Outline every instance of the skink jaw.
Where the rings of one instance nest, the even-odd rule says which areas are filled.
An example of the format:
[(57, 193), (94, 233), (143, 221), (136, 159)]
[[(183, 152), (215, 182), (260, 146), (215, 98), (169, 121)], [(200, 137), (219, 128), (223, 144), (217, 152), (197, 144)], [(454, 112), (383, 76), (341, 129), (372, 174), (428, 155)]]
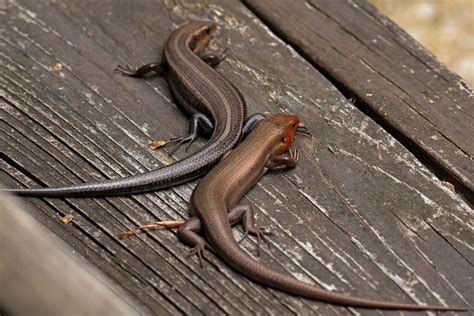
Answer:
[(282, 114), (278, 114), (269, 118), (269, 120), (274, 122), (278, 124), (281, 132), (282, 141), (275, 150), (273, 154), (281, 154), (287, 150), (293, 141), (297, 130), (300, 123), (299, 117), (295, 115)]
[(312, 137), (311, 133), (308, 130), (306, 126), (300, 125), (299, 125), (296, 130), (296, 133), (302, 134), (308, 136)]

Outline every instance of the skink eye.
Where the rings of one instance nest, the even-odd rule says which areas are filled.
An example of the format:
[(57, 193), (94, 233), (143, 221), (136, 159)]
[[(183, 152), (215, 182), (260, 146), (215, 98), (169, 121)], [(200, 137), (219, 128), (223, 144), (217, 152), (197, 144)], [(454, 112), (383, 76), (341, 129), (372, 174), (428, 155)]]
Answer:
[(295, 122), (291, 122), (291, 126), (292, 128), (296, 128), (297, 127)]

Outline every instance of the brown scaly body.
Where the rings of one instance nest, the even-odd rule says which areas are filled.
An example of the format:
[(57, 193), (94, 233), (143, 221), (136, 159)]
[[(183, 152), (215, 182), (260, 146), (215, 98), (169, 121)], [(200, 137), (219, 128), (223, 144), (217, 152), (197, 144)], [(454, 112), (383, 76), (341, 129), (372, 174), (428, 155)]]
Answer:
[[(254, 227), (252, 209), (247, 206), (235, 206), (242, 197), (258, 180), (269, 169), (280, 166), (294, 167), (298, 158), (294, 153), (289, 157), (281, 156), (291, 143), (299, 121), (296, 116), (288, 115), (278, 115), (259, 122), (245, 140), (204, 177), (194, 190), (191, 202), (191, 210), (194, 216), (178, 228), (178, 237), (185, 243), (195, 248), (190, 252), (201, 257), (201, 253), (207, 245), (229, 265), (249, 278), (261, 284), (295, 295), (339, 305), (367, 308), (382, 309), (461, 311), (466, 309), (440, 306), (430, 306), (385, 302), (351, 297), (324, 290), (275, 271), (247, 255), (239, 246), (233, 236), (231, 229), (231, 223), (241, 220), (246, 232), (262, 238), (263, 230)], [(198, 235), (199, 231), (204, 234), (205, 239)]]
[(93, 183), (87, 183), (54, 188), (8, 189), (2, 191), (24, 196), (51, 197), (80, 197), (103, 196), (131, 194), (166, 188), (194, 179), (206, 173), (218, 160), (225, 153), (235, 146), (240, 137), (246, 112), (246, 104), (240, 92), (228, 81), (211, 67), (220, 61), (217, 57), (209, 55), (202, 55), (202, 51), (207, 44), (215, 30), (217, 25), (213, 22), (201, 21), (191, 21), (180, 27), (171, 34), (164, 47), (164, 59), (162, 63), (156, 63), (145, 65), (134, 71), (126, 67), (119, 68), (119, 72), (126, 75), (136, 77), (143, 77), (152, 72), (165, 74), (179, 106), (190, 115), (200, 115), (193, 123), (203, 125), (209, 130), (213, 129), (212, 135), (206, 145), (198, 152), (170, 165), (142, 174), (114, 180), (109, 180)]

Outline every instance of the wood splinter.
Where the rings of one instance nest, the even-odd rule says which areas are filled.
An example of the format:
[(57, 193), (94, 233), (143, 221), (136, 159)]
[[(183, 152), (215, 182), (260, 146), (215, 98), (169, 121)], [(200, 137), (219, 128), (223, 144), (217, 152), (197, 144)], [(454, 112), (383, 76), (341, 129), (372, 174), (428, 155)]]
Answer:
[(180, 226), (185, 222), (183, 221), (161, 221), (153, 223), (141, 225), (134, 228), (126, 232), (118, 234), (117, 237), (121, 240), (123, 240), (138, 232), (139, 231), (152, 228), (161, 227), (176, 228)]

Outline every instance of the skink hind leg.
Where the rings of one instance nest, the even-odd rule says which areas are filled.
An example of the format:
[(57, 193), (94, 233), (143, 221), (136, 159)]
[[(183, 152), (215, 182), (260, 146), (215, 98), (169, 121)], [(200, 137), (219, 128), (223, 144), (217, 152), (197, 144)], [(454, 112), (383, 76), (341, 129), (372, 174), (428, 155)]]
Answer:
[(188, 219), (184, 224), (179, 227), (177, 231), (177, 235), (180, 241), (189, 246), (192, 247), (188, 255), (188, 257), (195, 255), (199, 256), (198, 257), (200, 266), (202, 267), (203, 253), (206, 248), (213, 249), (208, 245), (203, 236), (200, 235), (202, 228), (200, 220), (196, 217), (191, 217), (193, 218)]
[[(192, 248), (187, 256), (197, 255), (201, 266), (202, 266), (203, 253), (205, 249), (215, 252), (202, 235), (202, 228), (200, 219), (196, 217), (193, 217), (185, 221), (162, 221), (138, 226), (124, 233), (118, 235), (119, 239), (125, 239), (142, 230), (159, 227), (178, 228), (177, 235), (180, 241)], [(257, 237), (257, 253), (259, 256), (259, 246), (262, 240), (268, 243), (265, 236), (271, 234), (262, 227), (255, 227), (254, 218), (254, 214), (252, 206), (248, 204), (240, 204), (231, 209), (228, 213), (228, 219), (231, 226), (241, 222), (244, 229), (244, 236), (239, 242), (239, 243), (247, 237), (250, 234)]]
[[(203, 236), (200, 235), (201, 231), (201, 223), (198, 217), (193, 217), (185, 222), (185, 223), (178, 228), (178, 238), (184, 243), (192, 248), (188, 256), (197, 255), (199, 259), (200, 265), (202, 265), (203, 252), (205, 248), (209, 249), (210, 251), (214, 252), (212, 248), (206, 242)], [(233, 225), (240, 222), (244, 228), (245, 234), (242, 240), (249, 234), (255, 235), (257, 238), (257, 253), (259, 256), (259, 245), (261, 240), (267, 242), (264, 235), (270, 234), (262, 227), (255, 227), (254, 222), (254, 216), (252, 207), (248, 204), (241, 204), (231, 209), (228, 213), (228, 218), (230, 225)]]
[[(259, 246), (262, 240), (267, 242), (265, 236), (271, 233), (264, 230), (266, 229), (262, 227), (255, 227), (254, 220), (254, 215), (252, 206), (248, 204), (240, 204), (231, 209), (228, 213), (228, 219), (231, 226), (241, 222), (244, 229), (244, 236), (241, 241), (249, 234), (253, 235), (257, 237), (257, 253), (259, 256)], [(200, 235), (201, 231), (201, 223), (198, 217), (193, 217), (185, 222), (183, 225), (178, 228), (178, 237), (182, 242), (191, 247), (190, 255), (197, 254), (201, 264), (203, 250), (206, 248), (213, 252), (213, 250), (206, 242), (204, 238)]]
[[(177, 143), (176, 147), (169, 153), (172, 154), (183, 144), (188, 143), (188, 144), (185, 150), (187, 151), (191, 145), (197, 138), (199, 134), (203, 131), (207, 135), (211, 134), (212, 130), (214, 129), (214, 125), (212, 121), (205, 115), (201, 113), (196, 113), (191, 117), (188, 135), (181, 137), (173, 138), (168, 141), (166, 141), (159, 139), (154, 141), (150, 143), (150, 148), (154, 150), (168, 145)], [(257, 113), (248, 117), (245, 121), (242, 130), (242, 135), (241, 139), (245, 137), (252, 130), (256, 123), (265, 118), (263, 114)]]
[(266, 239), (265, 235), (271, 234), (270, 232), (266, 231), (265, 227), (255, 227), (253, 207), (249, 204), (240, 204), (231, 209), (228, 214), (229, 217), (229, 221), (232, 225), (238, 222), (241, 222), (244, 229), (244, 235), (238, 243), (240, 243), (250, 234), (256, 236), (257, 240), (257, 255), (260, 256), (260, 247), (261, 239), (269, 245), (270, 245)]
[(200, 265), (202, 265), (203, 252), (205, 248), (212, 249), (207, 243), (204, 238), (200, 235), (201, 231), (201, 223), (198, 217), (193, 217), (185, 221), (161, 221), (149, 224), (140, 225), (126, 232), (118, 234), (117, 237), (121, 240), (125, 239), (133, 235), (142, 230), (160, 227), (178, 228), (177, 235), (181, 242), (191, 247), (192, 247), (188, 255), (189, 256), (197, 255), (199, 259)]
[(170, 155), (174, 153), (182, 144), (188, 143), (188, 144), (185, 150), (186, 152), (194, 141), (195, 141), (199, 134), (200, 130), (204, 130), (206, 132), (211, 131), (214, 127), (213, 123), (208, 117), (201, 113), (196, 113), (191, 117), (188, 135), (181, 137), (173, 138), (168, 141), (160, 140), (156, 140), (150, 143), (150, 148), (154, 150), (171, 144), (177, 144), (174, 149), (170, 153)]

